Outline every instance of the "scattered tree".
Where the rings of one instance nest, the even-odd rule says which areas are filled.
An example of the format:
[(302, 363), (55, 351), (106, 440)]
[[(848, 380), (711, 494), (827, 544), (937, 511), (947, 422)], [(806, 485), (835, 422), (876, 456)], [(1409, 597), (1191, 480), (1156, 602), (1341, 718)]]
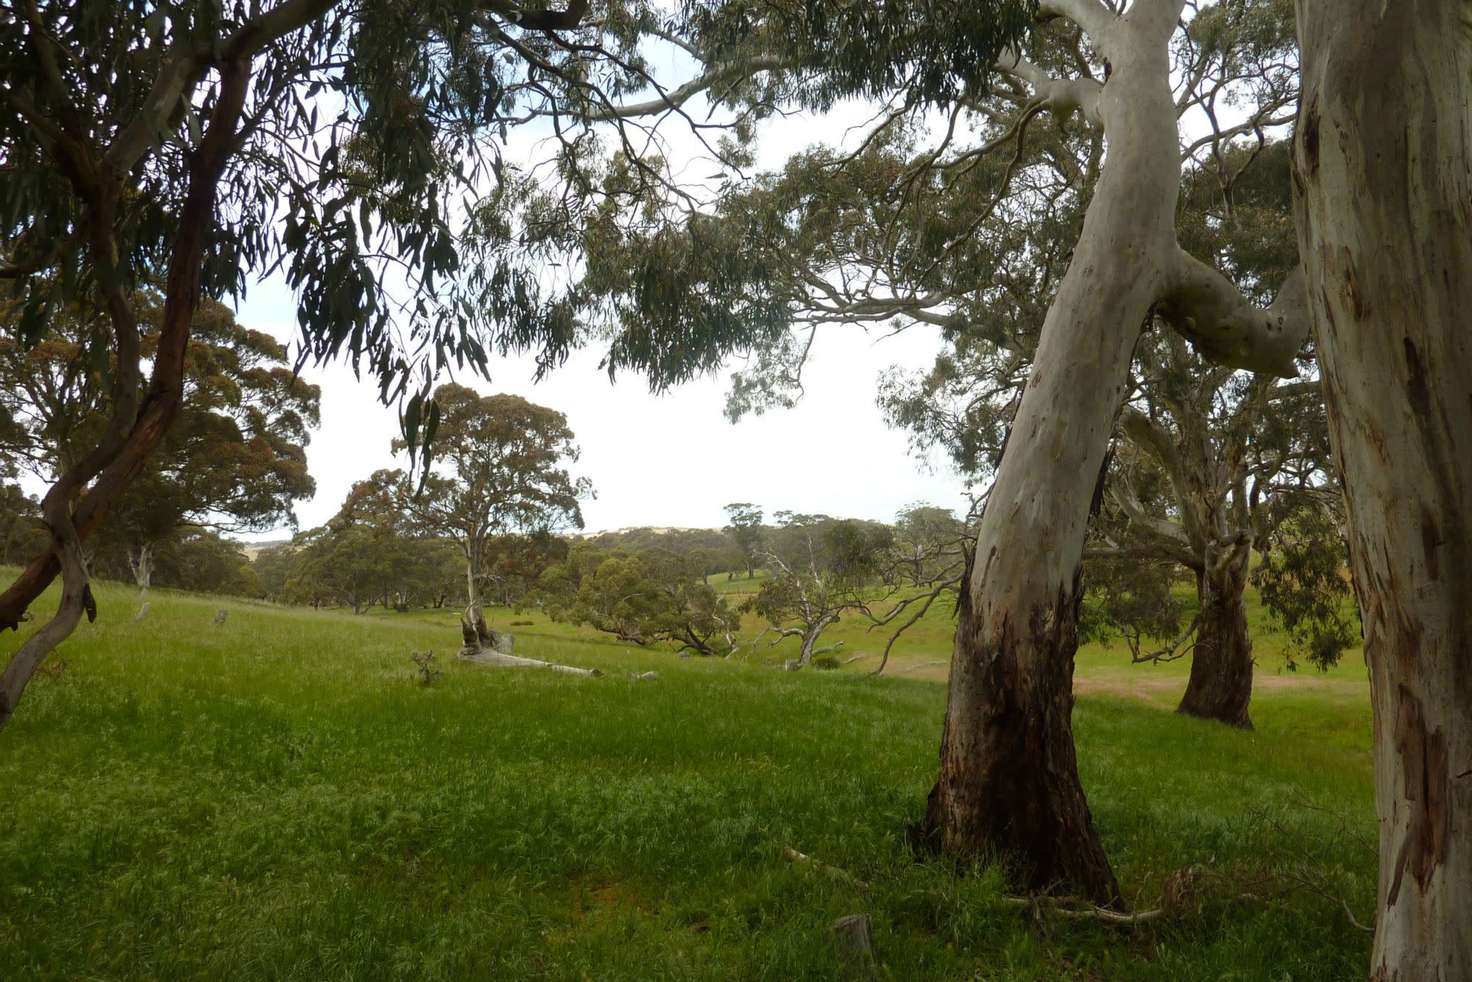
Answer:
[[(673, 191), (677, 184), (652, 126), (694, 95), (710, 92), (713, 108), (769, 66), (710, 62), (657, 18), (630, 10), (592, 17), (586, 0), (556, 10), (481, 0), (426, 0), (416, 3), (279, 0), (273, 3), (75, 4), (39, 0), (0, 10), (0, 151), (8, 174), (0, 189), (0, 275), (22, 312), (15, 330), (24, 350), (46, 339), (55, 311), (76, 304), (101, 328), (88, 342), (88, 360), (104, 367), (108, 422), (41, 500), (52, 540), (0, 597), (0, 629), (12, 628), (59, 573), (65, 581), (57, 613), (14, 652), (0, 681), (0, 725), (10, 717), (36, 665), (77, 624), (90, 596), (81, 548), (153, 454), (183, 406), (190, 327), (200, 300), (238, 297), (254, 278), (280, 269), (298, 298), (302, 361), (347, 358), (378, 382), (383, 400), (400, 404), (406, 442), (425, 458), (428, 388), (437, 371), (452, 364), (485, 374), (492, 353), (530, 352), (548, 369), (580, 340), (571, 285), (543, 275), (574, 251), (589, 211)], [(683, 46), (706, 62), (697, 76), (672, 91), (654, 81), (647, 44)], [(528, 171), (501, 157), (512, 127), (541, 127), (554, 122), (544, 171)], [(146, 355), (130, 295), (146, 283), (158, 283), (163, 299), (157, 345)], [(654, 98), (622, 105), (618, 100), (652, 88)]]
[(37, 503), (32, 497), (26, 494), (18, 484), (7, 482), (0, 476), (0, 565), (8, 565), (28, 557), (36, 545), (36, 541), (43, 528)]
[(322, 527), (299, 535), (288, 549), (268, 558), (268, 569), (278, 565), (285, 568), (280, 588), (285, 597), (317, 605), (342, 604), (359, 613), (374, 604), (405, 610), (417, 597), (428, 600), (433, 594), (438, 572), (445, 567), (447, 542), (423, 534), (403, 509), (405, 475), (399, 470), (380, 470), (352, 486), (337, 514)]
[(741, 502), (724, 505), (728, 521), (726, 531), (740, 550), (746, 565), (748, 579), (753, 578), (759, 550), (763, 534), (763, 510), (759, 506), (749, 503)]
[[(1291, 278), (1265, 310), (1214, 267), (1182, 248), (1176, 222), (1183, 161), (1226, 141), (1292, 120), (1293, 59), (1247, 43), (1243, 60), (1224, 59), (1221, 27), (1239, 14), (1283, 19), (1270, 3), (1207, 9), (1184, 21), (1184, 0), (1138, 0), (1122, 11), (1097, 0), (1042, 0), (1030, 39), (973, 68), (971, 78), (935, 95), (913, 75), (874, 79), (916, 49), (849, 24), (867, 45), (863, 66), (844, 61), (823, 91), (843, 91), (843, 69), (863, 75), (885, 103), (857, 153), (817, 153), (802, 194), (822, 212), (829, 185), (844, 186), (846, 165), (862, 167), (873, 144), (895, 133), (928, 133), (922, 114), (938, 107), (948, 115), (940, 140), (891, 173), (894, 194), (872, 199), (877, 207), (905, 200), (936, 218), (914, 224), (915, 237), (887, 222), (875, 238), (858, 237), (840, 220), (815, 230), (764, 204), (765, 183), (686, 223), (678, 294), (725, 305), (726, 351), (745, 345), (800, 359), (807, 346), (785, 330), (839, 319), (874, 322), (948, 315), (927, 301), (954, 271), (964, 291), (985, 289), (977, 269), (949, 266), (953, 254), (967, 252), (991, 217), (1005, 225), (1009, 201), (1046, 193), (1013, 163), (1041, 116), (1107, 150), (1076, 209), (1082, 220), (1065, 271), (1053, 291), (979, 527), (973, 568), (960, 610), (938, 780), (930, 799), (924, 839), (956, 857), (1010, 854), (1027, 885), (1043, 889), (1069, 883), (1102, 905), (1120, 903), (1119, 889), (1094, 828), (1078, 776), (1071, 727), (1072, 679), (1084, 543), (1117, 412), (1129, 393), (1129, 373), (1140, 331), (1151, 313), (1214, 361), (1254, 371), (1291, 376), (1306, 333), (1301, 284)], [(614, 303), (650, 330), (685, 342), (705, 315), (678, 297), (660, 306), (646, 293), (613, 285)], [(780, 6), (768, 14), (741, 7), (745, 43), (806, 59), (808, 35), (788, 30)], [(987, 175), (981, 205), (960, 213), (933, 206), (932, 193)], [(1241, 127), (1211, 126), (1214, 101), (1228, 90), (1243, 101)], [(1199, 144), (1181, 139), (1179, 118), (1188, 112), (1205, 118), (1212, 136)], [(625, 234), (608, 269), (638, 267), (640, 244)], [(669, 264), (678, 247), (664, 230), (645, 239), (649, 255)], [(852, 258), (877, 249), (878, 276), (846, 276)], [(1006, 33), (994, 28), (964, 36), (974, 58), (978, 39)], [(816, 249), (835, 263), (817, 271), (806, 259)], [(943, 78), (953, 63), (940, 57), (929, 69)], [(685, 346), (693, 358), (712, 355), (712, 347)], [(987, 89), (985, 76), (994, 70), (1001, 82)]]
[(484, 643), (490, 637), (483, 613), (481, 591), (486, 571), (487, 551), (497, 536), (539, 533), (564, 525), (583, 527), (579, 500), (592, 490), (587, 479), (570, 477), (565, 465), (577, 459), (578, 451), (564, 415), (513, 395), (482, 396), (464, 386), (449, 383), (436, 389), (428, 426), (439, 442), (434, 471), (425, 475), (423, 487), (407, 498), (407, 505), (422, 530), (454, 540), (464, 556), (467, 604), (464, 617), (466, 635)]
[(891, 532), (883, 526), (851, 520), (833, 520), (826, 516), (778, 512), (779, 528), (774, 534), (772, 547), (761, 555), (770, 575), (743, 608), (757, 613), (775, 629), (779, 638), (798, 638), (798, 657), (789, 664), (794, 670), (810, 665), (814, 659), (837, 648), (819, 648), (820, 637), (847, 611), (868, 612), (868, 595), (877, 580), (883, 557), (891, 542)]
[(702, 569), (669, 553), (606, 554), (582, 545), (573, 549), (566, 562), (550, 568), (540, 577), (539, 594), (543, 607), (553, 619), (588, 626), (642, 647), (658, 642), (674, 643), (679, 650), (701, 655), (728, 655), (733, 651), (740, 618), (706, 582)]

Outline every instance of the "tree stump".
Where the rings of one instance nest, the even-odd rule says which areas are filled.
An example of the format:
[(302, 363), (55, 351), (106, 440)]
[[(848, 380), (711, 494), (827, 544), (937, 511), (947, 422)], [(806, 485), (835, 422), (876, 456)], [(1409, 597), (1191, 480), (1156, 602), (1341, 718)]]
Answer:
[(871, 925), (867, 914), (853, 914), (837, 919), (829, 928), (839, 957), (841, 978), (853, 980), (878, 978), (878, 968), (873, 949)]
[(554, 671), (591, 677), (601, 677), (603, 673), (596, 669), (586, 669), (512, 655), (515, 637), (509, 632), (501, 632), (489, 628), (478, 605), (466, 609), (461, 622), (464, 645), (459, 652), (460, 658), (482, 664), (500, 667), (546, 668)]

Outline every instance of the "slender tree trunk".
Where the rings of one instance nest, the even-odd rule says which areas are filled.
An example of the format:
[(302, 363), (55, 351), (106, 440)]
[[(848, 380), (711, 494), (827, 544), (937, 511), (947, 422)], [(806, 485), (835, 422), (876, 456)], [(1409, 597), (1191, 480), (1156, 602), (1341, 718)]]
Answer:
[(817, 645), (822, 633), (833, 623), (837, 620), (837, 615), (824, 615), (804, 632), (801, 639), (798, 663), (799, 667), (810, 665), (815, 655)]
[(938, 782), (931, 793), (923, 831), (929, 841), (955, 856), (1003, 854), (1017, 863), (1024, 885), (1037, 890), (1070, 884), (1101, 904), (1119, 904), (1119, 889), (1098, 837), (1077, 771), (1071, 717), (1081, 558), (1089, 515), (1140, 328), (1164, 287), (1163, 261), (1176, 253), (1173, 222), (1179, 183), (1176, 119), (1168, 79), (1167, 43), (1179, 8), (1160, 3), (1141, 20), (1115, 22), (1113, 73), (1098, 102), (1111, 148), (1072, 260), (1044, 323), (1035, 359), (981, 523), (955, 641)]
[(479, 589), (479, 566), (477, 552), (467, 546), (466, 559), (467, 604), (462, 619), (462, 633), (466, 648), (478, 649), (491, 646), (491, 633), (485, 619)]
[[(72, 607), (79, 590), (90, 605), (86, 567), (80, 560), (82, 544), (138, 474), (176, 417), (182, 403), (184, 366), (193, 315), (198, 306), (203, 254), (213, 224), (218, 182), (233, 149), (250, 79), (250, 57), (234, 57), (218, 66), (222, 81), (205, 135), (196, 150), (188, 155), (189, 187), (180, 213), (165, 283), (165, 298), (157, 344), (153, 352), (153, 373), (141, 404), (137, 401), (138, 327), (120, 289), (100, 290), (117, 338), (118, 376), (114, 386), (113, 415), (103, 439), (91, 449), (84, 461), (55, 483), (43, 501), (43, 513), (52, 533), (52, 548), (32, 560), (0, 597), (0, 630), (17, 629), (26, 610), (59, 573), (63, 578), (63, 602), (56, 616), (27, 640), (7, 661), (0, 684), (0, 728), (11, 716), (32, 672), (50, 650), (69, 635), (79, 619)], [(116, 249), (110, 222), (100, 222), (93, 216), (96, 245), (88, 257), (100, 279), (119, 280)], [(68, 567), (73, 549), (80, 565), (80, 584), (72, 583), (78, 572)], [(86, 606), (88, 616), (95, 616), (95, 607)]]
[(1197, 576), (1197, 586), (1200, 610), (1188, 684), (1177, 712), (1248, 729), (1252, 728), (1249, 712), (1253, 675), (1252, 647), (1246, 620), (1245, 593), (1250, 548), (1243, 543), (1229, 545), (1221, 556), (1207, 556), (1207, 569)]
[(1472, 979), (1472, 526), (1472, 72), (1472, 9), (1467, 2), (1297, 0), (1304, 86), (1294, 150), (1300, 248), (1306, 266), (1332, 438), (1344, 477), (1352, 562), (1371, 683), (1380, 865), (1372, 979), (1405, 982)]

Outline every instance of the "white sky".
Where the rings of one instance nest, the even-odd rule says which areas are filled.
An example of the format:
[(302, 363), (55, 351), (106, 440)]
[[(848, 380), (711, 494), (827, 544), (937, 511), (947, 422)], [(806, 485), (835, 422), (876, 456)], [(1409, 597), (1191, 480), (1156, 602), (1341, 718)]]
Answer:
[[(614, 385), (597, 365), (602, 350), (595, 346), (574, 354), (566, 365), (534, 385), (531, 359), (493, 360), (490, 381), (466, 373), (455, 379), (484, 393), (512, 392), (565, 413), (583, 453), (573, 473), (592, 480), (596, 496), (582, 507), (588, 531), (640, 526), (717, 527), (724, 523), (723, 504), (738, 501), (756, 502), (771, 512), (782, 509), (890, 521), (906, 504), (925, 502), (966, 511), (964, 484), (939, 454), (920, 462), (910, 454), (905, 434), (888, 429), (875, 402), (877, 376), (890, 366), (928, 369), (942, 345), (936, 328), (921, 325), (887, 338), (885, 329), (826, 328), (820, 332), (804, 372), (805, 396), (797, 407), (729, 423), (723, 414), (728, 374), (698, 379), (656, 397), (638, 375), (621, 375)], [(396, 411), (379, 403), (374, 382), (355, 379), (349, 366), (304, 369), (303, 376), (322, 387), (322, 425), (307, 448), (309, 468), (317, 483), (317, 494), (295, 508), (301, 529), (322, 524), (335, 513), (352, 483), (383, 467), (406, 466), (389, 451), (398, 427)], [(821, 117), (781, 117), (761, 127), (759, 170), (778, 168), (791, 155), (817, 142), (843, 145), (863, 135), (849, 129), (867, 123), (875, 107), (854, 103)], [(237, 312), (241, 323), (293, 344), (297, 335), (294, 298), (277, 277), (254, 286)], [(686, 155), (685, 169), (702, 175), (712, 170), (682, 122), (672, 117), (662, 126), (672, 162)], [(246, 537), (259, 540), (286, 537), (285, 528)], [(529, 144), (516, 154), (526, 160), (537, 154)]]
[[(588, 530), (641, 526), (715, 527), (724, 523), (724, 503), (749, 500), (765, 507), (887, 520), (909, 502), (924, 501), (964, 510), (963, 484), (938, 457), (929, 468), (910, 457), (905, 436), (886, 427), (874, 400), (877, 374), (892, 364), (928, 368), (941, 342), (931, 328), (918, 328), (887, 340), (855, 330), (833, 329), (820, 335), (804, 377), (806, 396), (797, 407), (729, 423), (723, 415), (725, 377), (695, 380), (660, 396), (651, 395), (643, 379), (628, 374), (613, 384), (597, 366), (599, 351), (591, 349), (575, 354), (563, 368), (533, 385), (530, 359), (494, 361), (491, 382), (467, 375), (456, 379), (483, 392), (512, 392), (565, 413), (583, 451), (574, 473), (591, 478), (597, 497), (583, 505)], [(296, 507), (301, 528), (319, 525), (334, 514), (351, 484), (381, 467), (405, 466), (388, 448), (398, 429), (396, 412), (378, 403), (376, 386), (341, 364), (302, 372), (322, 389), (322, 425), (306, 450), (318, 493)], [(241, 323), (291, 342), (296, 334), (294, 300), (283, 286), (269, 281), (251, 290), (238, 315)], [(279, 530), (249, 538), (272, 539), (289, 533)]]

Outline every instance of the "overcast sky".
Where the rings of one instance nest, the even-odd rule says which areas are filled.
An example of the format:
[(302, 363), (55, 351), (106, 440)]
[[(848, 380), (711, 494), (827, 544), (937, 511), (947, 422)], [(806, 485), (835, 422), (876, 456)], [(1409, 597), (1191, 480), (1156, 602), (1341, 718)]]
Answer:
[[(911, 457), (905, 434), (888, 429), (875, 402), (877, 376), (890, 366), (929, 369), (941, 345), (936, 328), (922, 325), (885, 339), (886, 329), (828, 328), (821, 332), (804, 373), (805, 398), (794, 410), (774, 410), (732, 425), (723, 415), (728, 374), (696, 380), (659, 396), (651, 395), (643, 378), (622, 375), (614, 385), (597, 366), (601, 351), (593, 348), (575, 354), (563, 368), (534, 385), (531, 359), (493, 361), (490, 381), (467, 374), (455, 379), (484, 393), (512, 392), (565, 413), (583, 451), (575, 472), (591, 479), (597, 496), (583, 505), (586, 527), (592, 531), (638, 526), (714, 527), (724, 523), (723, 504), (749, 500), (770, 512), (782, 509), (888, 521), (909, 503), (924, 502), (965, 510), (964, 484), (938, 454), (926, 462)], [(316, 497), (296, 507), (301, 529), (321, 524), (335, 513), (351, 484), (379, 468), (407, 464), (390, 453), (390, 441), (398, 431), (396, 411), (379, 404), (374, 383), (356, 380), (348, 367), (307, 368), (302, 374), (322, 387), (322, 425), (307, 449), (310, 470), (317, 483)], [(862, 138), (876, 107), (852, 101), (825, 115), (778, 117), (759, 129), (757, 171), (779, 168), (788, 157), (815, 143), (850, 145)], [(256, 285), (238, 311), (240, 323), (293, 343), (297, 334), (294, 299), (279, 279)], [(667, 159), (687, 177), (708, 174), (716, 168), (676, 116), (660, 125)], [(688, 58), (666, 51), (665, 79), (678, 79), (689, 72)], [(543, 152), (530, 140), (506, 150), (508, 159), (536, 160)], [(247, 537), (269, 540), (289, 535), (289, 528)], [(686, 106), (694, 117), (702, 113), (698, 98)]]
[[(931, 328), (918, 328), (887, 340), (852, 329), (833, 329), (819, 339), (805, 377), (806, 396), (799, 406), (730, 424), (723, 415), (726, 378), (700, 379), (656, 397), (637, 376), (621, 376), (615, 385), (597, 367), (598, 351), (583, 351), (539, 384), (533, 384), (530, 360), (495, 361), (490, 382), (469, 375), (456, 379), (483, 392), (512, 392), (565, 413), (583, 451), (575, 472), (592, 480), (597, 496), (583, 507), (588, 530), (642, 526), (712, 527), (723, 523), (722, 505), (735, 501), (754, 501), (771, 511), (785, 509), (888, 520), (907, 503), (922, 501), (963, 509), (963, 484), (938, 457), (929, 468), (909, 455), (905, 435), (887, 428), (875, 403), (876, 376), (891, 364), (928, 368), (940, 342)], [(405, 465), (388, 447), (398, 428), (396, 412), (379, 404), (374, 383), (356, 380), (345, 365), (306, 370), (303, 375), (322, 387), (322, 425), (307, 450), (318, 493), (296, 509), (302, 529), (321, 524), (336, 511), (351, 484), (378, 468)], [(296, 332), (294, 299), (284, 287), (268, 282), (253, 289), (239, 311), (240, 322), (291, 342)], [(249, 537), (267, 540), (288, 535), (289, 529)]]

